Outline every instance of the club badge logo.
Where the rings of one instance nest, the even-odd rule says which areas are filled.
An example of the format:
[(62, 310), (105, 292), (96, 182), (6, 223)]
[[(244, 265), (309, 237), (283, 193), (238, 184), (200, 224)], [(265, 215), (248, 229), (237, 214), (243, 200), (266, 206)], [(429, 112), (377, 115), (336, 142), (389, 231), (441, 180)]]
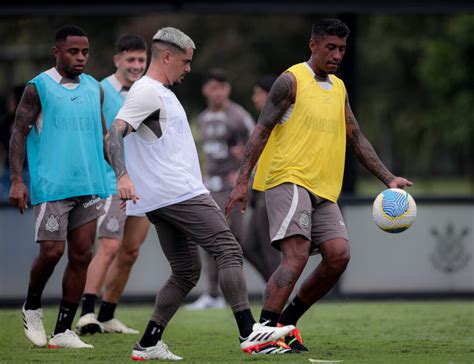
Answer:
[(45, 229), (50, 232), (54, 232), (59, 230), (59, 216), (51, 215), (48, 217), (46, 217), (46, 220)]
[(471, 258), (471, 255), (466, 250), (465, 242), (471, 231), (470, 227), (464, 227), (459, 230), (457, 230), (452, 222), (449, 222), (443, 231), (441, 231), (436, 228), (431, 229), (431, 234), (435, 240), (435, 251), (431, 254), (430, 259), (435, 268), (447, 274), (455, 273), (463, 269), (467, 265)]

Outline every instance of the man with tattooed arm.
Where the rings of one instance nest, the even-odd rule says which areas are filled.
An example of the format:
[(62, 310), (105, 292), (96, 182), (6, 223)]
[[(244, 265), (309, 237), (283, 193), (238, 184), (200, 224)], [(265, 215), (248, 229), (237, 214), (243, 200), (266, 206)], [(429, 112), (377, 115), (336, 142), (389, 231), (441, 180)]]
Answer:
[[(155, 225), (161, 247), (170, 265), (171, 275), (156, 297), (153, 312), (141, 339), (135, 346), (131, 356), (135, 360), (145, 360), (160, 359), (177, 361), (183, 358), (172, 353), (162, 339), (166, 327), (190, 291), (198, 282), (201, 266), (198, 244), (215, 257), (221, 289), (233, 313), (238, 327), (241, 350), (249, 353), (259, 351), (262, 346), (286, 336), (293, 330), (293, 326), (271, 327), (255, 322), (251, 312), (243, 269), (242, 250), (232, 234), (223, 214), (203, 184), (197, 152), (185, 111), (170, 86), (179, 84), (190, 71), (195, 45), (190, 37), (176, 28), (167, 27), (159, 30), (153, 37), (151, 63), (145, 75), (133, 84), (126, 99), (106, 137), (106, 146), (110, 161), (117, 177), (117, 194), (123, 200), (132, 200), (127, 202), (127, 214), (146, 214), (151, 223)], [(126, 159), (124, 159), (124, 143), (126, 147)]]
[[(321, 19), (313, 25), (309, 46), (311, 55), (308, 61), (292, 66), (278, 78), (272, 87), (255, 129), (246, 146), (237, 183), (230, 195), (226, 208), (227, 216), (236, 204), (240, 203), (242, 212), (246, 208), (249, 176), (260, 156), (258, 168), (266, 168), (259, 173), (261, 180), (255, 182), (264, 185), (269, 218), (272, 246), (282, 252), (282, 262), (273, 274), (266, 287), (260, 320), (274, 326), (296, 324), (300, 317), (332, 288), (346, 268), (350, 258), (348, 237), (337, 201), (341, 188), (343, 175), (346, 143), (350, 146), (358, 159), (365, 167), (389, 188), (402, 188), (413, 185), (407, 179), (393, 175), (380, 160), (370, 143), (362, 133), (350, 106), (344, 83), (334, 75), (344, 56), (349, 29), (344, 23), (336, 19)], [(285, 305), (310, 256), (316, 253), (321, 254), (322, 260), (301, 285), (300, 289), (285, 309)], [(297, 329), (284, 339), (290, 347), (302, 351), (307, 350)], [(271, 134), (275, 142), (266, 145)]]
[[(89, 44), (87, 34), (78, 26), (65, 26), (57, 32), (53, 49), (56, 65), (29, 81), (18, 106), (10, 141), (10, 164), (11, 176), (10, 203), (19, 209), (22, 214), (27, 207), (28, 193), (21, 174), (24, 158), (27, 151), (30, 176), (31, 203), (34, 207), (36, 219), (35, 228), (35, 239), (39, 247), (39, 254), (33, 263), (31, 270), (27, 298), (22, 310), (25, 335), (37, 346), (46, 346), (53, 348), (92, 348), (93, 346), (85, 343), (70, 329), (85, 286), (87, 269), (92, 256), (92, 248), (95, 238), (97, 218), (105, 212), (101, 200), (109, 195), (105, 166), (103, 140), (106, 130), (102, 110), (103, 92), (98, 82), (92, 77), (83, 73), (89, 57)], [(63, 293), (55, 328), (48, 343), (44, 327), (41, 299), (43, 291), (57, 264), (64, 253), (66, 240), (68, 245), (68, 262), (63, 275)]]

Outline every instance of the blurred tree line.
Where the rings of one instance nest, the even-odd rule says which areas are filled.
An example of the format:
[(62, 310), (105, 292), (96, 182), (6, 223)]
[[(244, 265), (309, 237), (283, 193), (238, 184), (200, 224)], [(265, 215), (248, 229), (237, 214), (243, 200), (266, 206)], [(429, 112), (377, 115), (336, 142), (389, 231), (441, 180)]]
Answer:
[[(353, 105), (361, 127), (388, 167), (396, 173), (414, 177), (454, 176), (468, 178), (474, 185), (474, 99), (471, 55), (474, 47), (474, 14), (410, 15), (395, 16), (375, 15), (357, 15), (354, 34), (348, 40), (348, 47), (355, 47), (354, 61), (342, 66), (354, 73)], [(206, 105), (200, 91), (202, 81), (211, 67), (222, 67), (228, 71), (233, 87), (232, 98), (243, 105), (257, 117), (250, 99), (254, 82), (264, 74), (279, 74), (288, 67), (309, 58), (308, 42), (312, 23), (327, 14), (298, 15), (294, 14), (202, 14), (169, 13), (138, 16), (70, 16), (0, 17), (0, 36), (2, 48), (0, 55), (0, 99), (5, 99), (11, 86), (25, 82), (40, 72), (54, 65), (51, 49), (56, 29), (66, 24), (76, 24), (84, 28), (89, 35), (91, 54), (87, 72), (100, 80), (114, 71), (112, 59), (116, 37), (128, 33), (139, 34), (149, 41), (159, 27), (172, 26), (180, 28), (193, 38), (197, 46), (191, 73), (181, 86), (174, 88), (188, 112), (192, 123), (197, 115)]]
[(471, 56), (474, 51), (474, 15), (454, 15), (432, 16), (371, 16), (360, 19), (356, 48), (357, 52), (358, 104), (358, 113), (367, 135), (381, 155), (393, 166), (394, 171), (417, 176), (439, 176), (462, 175), (474, 180), (474, 80)]

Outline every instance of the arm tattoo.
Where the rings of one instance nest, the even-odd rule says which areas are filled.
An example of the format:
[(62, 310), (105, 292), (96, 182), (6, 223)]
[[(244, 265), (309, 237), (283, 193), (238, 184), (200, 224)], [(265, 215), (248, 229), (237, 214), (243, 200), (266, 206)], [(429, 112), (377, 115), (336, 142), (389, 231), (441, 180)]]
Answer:
[(256, 126), (246, 146), (241, 164), (240, 173), (238, 180), (244, 179), (248, 180), (252, 170), (258, 160), (271, 133), (276, 124), (280, 121), (282, 117), (287, 110), (295, 101), (296, 85), (296, 81), (293, 75), (289, 73), (285, 73), (278, 77), (271, 89), (264, 107), (260, 115)]
[(106, 136), (106, 143), (105, 141), (107, 155), (111, 165), (115, 172), (117, 179), (127, 174), (127, 171), (125, 165), (124, 151), (124, 147), (123, 138), (127, 135), (132, 132), (132, 128), (129, 124), (124, 121), (120, 119), (116, 119), (112, 125)]
[(28, 84), (25, 89), (21, 99), (18, 105), (12, 130), (10, 140), (9, 158), (11, 181), (22, 181), (22, 169), (25, 156), (26, 148), (25, 144), (27, 136), (31, 130), (37, 119), (41, 108), (40, 100), (36, 88), (33, 84)]
[(350, 145), (358, 160), (371, 172), (386, 185), (394, 178), (394, 175), (388, 171), (388, 170), (381, 161), (370, 142), (366, 138), (361, 131), (358, 123), (350, 107), (348, 99), (346, 99), (345, 111), (346, 121), (346, 131), (348, 144)]
[(248, 142), (245, 147), (244, 154), (242, 158), (238, 180), (238, 181), (243, 180), (248, 181), (252, 170), (258, 160), (271, 133), (272, 129), (269, 128), (259, 123), (258, 123), (255, 128)]
[(258, 123), (260, 123), (271, 129), (279, 122), (286, 111), (295, 101), (296, 85), (296, 78), (290, 73), (285, 73), (277, 78), (268, 95), (268, 97), (261, 114), (258, 119)]

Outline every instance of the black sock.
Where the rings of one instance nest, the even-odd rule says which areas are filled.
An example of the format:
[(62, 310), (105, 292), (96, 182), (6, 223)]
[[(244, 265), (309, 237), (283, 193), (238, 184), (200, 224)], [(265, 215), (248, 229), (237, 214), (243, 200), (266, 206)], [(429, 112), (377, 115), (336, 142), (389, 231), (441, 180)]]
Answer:
[(98, 299), (98, 296), (94, 294), (84, 294), (82, 300), (82, 309), (81, 316), (82, 316), (89, 313), (94, 313), (96, 300)]
[(160, 339), (161, 339), (163, 332), (165, 328), (154, 321), (149, 321), (144, 333), (139, 343), (140, 346), (144, 348), (147, 347), (155, 346)]
[(34, 291), (30, 286), (28, 289), (27, 298), (25, 304), (25, 310), (34, 310), (38, 309), (42, 307), (41, 302), (41, 295), (43, 295), (39, 292)]
[(267, 321), (268, 321), (267, 327), (268, 326), (276, 326), (279, 321), (280, 315), (280, 313), (264, 310), (262, 309), (259, 323), (263, 323)]
[(240, 338), (247, 338), (250, 334), (252, 331), (252, 327), (255, 322), (255, 321), (252, 314), (250, 309), (246, 309), (242, 311), (234, 312), (234, 315), (238, 326)]
[(68, 302), (61, 299), (58, 316), (55, 329), (53, 335), (65, 332), (68, 328), (70, 330), (78, 307), (79, 305), (75, 303)]
[(98, 316), (98, 318), (97, 318), (99, 322), (105, 322), (110, 320), (114, 318), (114, 313), (117, 306), (117, 305), (118, 304), (109, 302), (103, 301), (102, 300)]
[(282, 313), (278, 322), (283, 325), (295, 325), (299, 319), (311, 306), (305, 303), (296, 295), (290, 304), (286, 308)]

